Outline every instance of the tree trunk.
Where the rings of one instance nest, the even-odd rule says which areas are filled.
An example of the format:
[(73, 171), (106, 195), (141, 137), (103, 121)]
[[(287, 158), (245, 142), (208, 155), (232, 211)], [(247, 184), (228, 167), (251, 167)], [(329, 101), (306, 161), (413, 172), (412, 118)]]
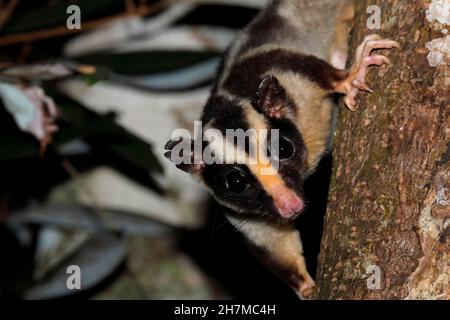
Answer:
[[(384, 52), (393, 62), (388, 67), (374, 68), (369, 72), (368, 83), (375, 92), (371, 94), (360, 94), (358, 98), (358, 109), (355, 113), (342, 108), (335, 139), (333, 176), (319, 259), (316, 298), (324, 299), (450, 299), (450, 70), (446, 56), (440, 66), (435, 66), (426, 44), (434, 39), (440, 50), (449, 50), (450, 35), (445, 35), (444, 26), (436, 21), (431, 23), (425, 13), (431, 1), (365, 1), (357, 1), (355, 22), (351, 38), (352, 53), (367, 34), (376, 33), (399, 42), (402, 48)], [(367, 30), (367, 7), (374, 4), (381, 8), (381, 30)]]

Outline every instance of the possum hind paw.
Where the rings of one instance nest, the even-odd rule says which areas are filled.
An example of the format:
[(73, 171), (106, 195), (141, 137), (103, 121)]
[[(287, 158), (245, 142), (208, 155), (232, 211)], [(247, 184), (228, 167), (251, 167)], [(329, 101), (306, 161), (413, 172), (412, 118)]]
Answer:
[(301, 299), (310, 299), (314, 293), (315, 283), (312, 279), (312, 278), (309, 277), (306, 281), (301, 282), (299, 289), (299, 294)]
[(345, 94), (344, 103), (350, 110), (355, 111), (356, 109), (356, 102), (355, 98), (360, 90), (362, 91), (373, 92), (366, 83), (365, 79), (367, 74), (368, 67), (374, 65), (380, 66), (384, 64), (389, 64), (390, 60), (386, 57), (382, 55), (371, 55), (372, 51), (376, 49), (390, 49), (399, 47), (398, 43), (392, 40), (387, 39), (383, 39), (378, 35), (369, 35), (371, 36), (366, 36), (361, 45), (357, 48), (356, 52), (355, 63), (349, 71), (347, 77), (342, 81), (338, 83), (336, 87), (338, 92)]

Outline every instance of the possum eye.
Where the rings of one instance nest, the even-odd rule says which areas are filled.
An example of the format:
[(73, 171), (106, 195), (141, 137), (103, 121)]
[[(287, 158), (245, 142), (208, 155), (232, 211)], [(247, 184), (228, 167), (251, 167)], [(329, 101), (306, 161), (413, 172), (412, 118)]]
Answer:
[(248, 183), (246, 175), (240, 170), (236, 168), (233, 169), (226, 174), (225, 181), (226, 179), (226, 185), (229, 190), (234, 193), (239, 194), (243, 193), (247, 188), (248, 187)]
[(283, 137), (281, 137), (280, 140), (280, 159), (287, 159), (293, 156), (295, 152), (295, 148), (293, 143), (289, 140)]
[(284, 137), (280, 137), (279, 140), (279, 149), (277, 150), (271, 150), (271, 146), (269, 143), (268, 153), (268, 157), (273, 156), (280, 160), (285, 160), (291, 158), (294, 154), (296, 150), (292, 142), (288, 139)]
[(282, 160), (287, 159), (293, 156), (295, 152), (295, 148), (293, 144), (289, 139), (282, 137), (280, 138), (279, 147), (279, 159)]

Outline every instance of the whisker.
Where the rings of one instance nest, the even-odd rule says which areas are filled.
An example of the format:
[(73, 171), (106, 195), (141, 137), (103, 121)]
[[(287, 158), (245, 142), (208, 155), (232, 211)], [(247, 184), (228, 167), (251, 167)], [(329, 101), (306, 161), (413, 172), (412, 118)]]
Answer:
[(225, 225), (226, 225), (228, 221), (226, 220), (224, 221), (218, 226), (217, 227), (212, 229), (211, 234), (213, 235), (221, 228)]

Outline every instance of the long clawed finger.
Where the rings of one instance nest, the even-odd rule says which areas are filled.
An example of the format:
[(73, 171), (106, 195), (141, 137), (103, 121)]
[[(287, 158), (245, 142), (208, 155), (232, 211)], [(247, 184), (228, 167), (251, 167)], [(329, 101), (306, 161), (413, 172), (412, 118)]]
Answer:
[(374, 92), (365, 82), (358, 80), (353, 80), (352, 83), (352, 85), (361, 90), (364, 91), (372, 93)]

